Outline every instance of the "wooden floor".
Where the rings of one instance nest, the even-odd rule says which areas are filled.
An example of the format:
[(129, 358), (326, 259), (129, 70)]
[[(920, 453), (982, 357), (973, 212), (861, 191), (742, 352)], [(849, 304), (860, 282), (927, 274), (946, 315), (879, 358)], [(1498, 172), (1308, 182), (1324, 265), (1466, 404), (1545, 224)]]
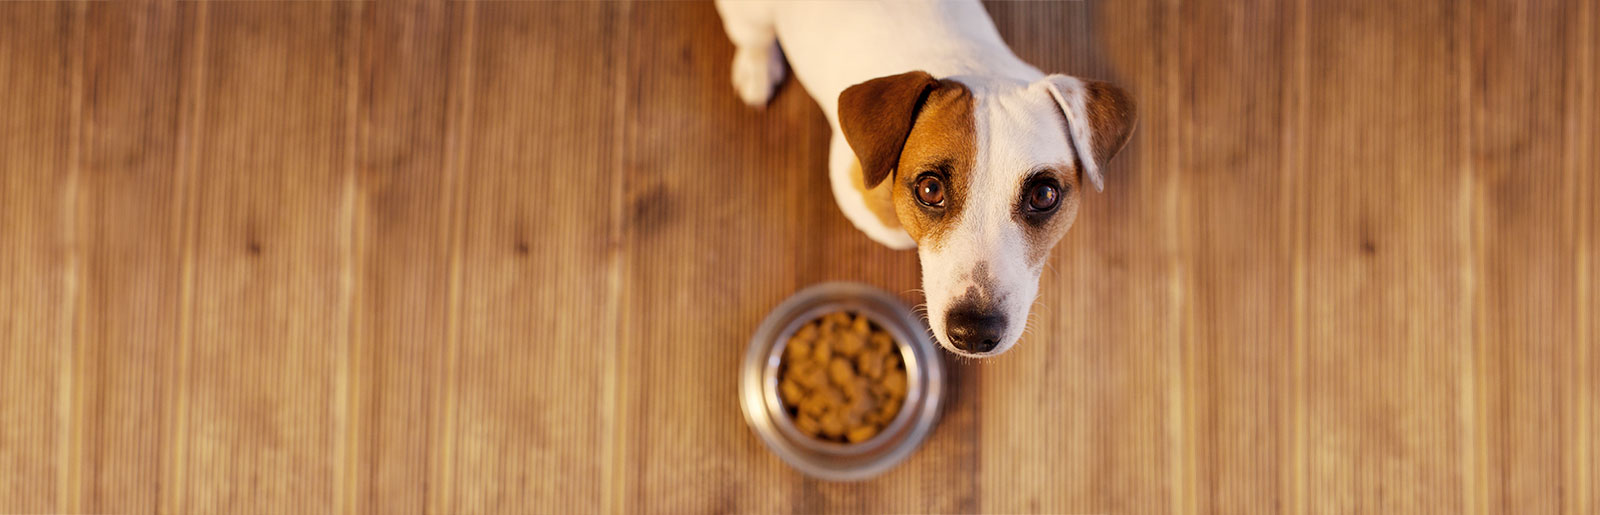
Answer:
[(742, 107), (727, 84), (732, 49), (708, 3), (4, 3), (0, 15), (0, 512), (329, 513), (857, 512), (1600, 513), (1600, 285), (1600, 6), (1588, 0), (1129, 2), (989, 4), (1005, 39), (1040, 68), (1118, 81), (1140, 101), (1141, 127), (1050, 262), (1031, 335), (1008, 355), (981, 363), (952, 362), (951, 398), (941, 423), (921, 451), (883, 477), (857, 485), (811, 481), (784, 465), (744, 425), (735, 398), (735, 365), (763, 314), (793, 291), (823, 280), (866, 281), (917, 302), (917, 258), (874, 245), (840, 216), (823, 178), (828, 130), (820, 112), (792, 80), (764, 113)]

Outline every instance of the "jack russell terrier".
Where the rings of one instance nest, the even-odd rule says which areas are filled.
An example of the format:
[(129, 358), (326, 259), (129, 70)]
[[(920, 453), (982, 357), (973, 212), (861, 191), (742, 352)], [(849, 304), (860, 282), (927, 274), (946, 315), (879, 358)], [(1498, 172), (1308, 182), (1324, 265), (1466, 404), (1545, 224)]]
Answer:
[(1021, 337), (1049, 252), (1074, 223), (1084, 181), (1102, 191), (1107, 162), (1126, 144), (1135, 126), (1134, 105), (1127, 94), (1110, 84), (1057, 74), (1047, 75), (1012, 54), (979, 1), (817, 1), (769, 2), (717, 0), (726, 33), (735, 46), (731, 83), (745, 104), (762, 108), (785, 76), (785, 61), (822, 109), (835, 132), (831, 141), (830, 178), (835, 198), (846, 217), (873, 240), (895, 249), (918, 248), (929, 323), (941, 347), (964, 357), (991, 357), (1007, 351)]

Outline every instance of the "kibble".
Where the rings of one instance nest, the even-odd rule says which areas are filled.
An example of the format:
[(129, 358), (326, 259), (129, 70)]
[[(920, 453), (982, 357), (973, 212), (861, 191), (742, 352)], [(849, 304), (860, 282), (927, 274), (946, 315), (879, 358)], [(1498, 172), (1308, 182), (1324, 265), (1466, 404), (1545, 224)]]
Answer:
[(784, 353), (779, 380), (779, 397), (800, 431), (815, 438), (842, 443), (855, 443), (867, 440), (881, 432), (898, 414), (905, 399), (907, 388), (903, 358), (894, 343), (893, 337), (864, 315), (840, 311), (830, 313), (804, 325), (791, 336)]

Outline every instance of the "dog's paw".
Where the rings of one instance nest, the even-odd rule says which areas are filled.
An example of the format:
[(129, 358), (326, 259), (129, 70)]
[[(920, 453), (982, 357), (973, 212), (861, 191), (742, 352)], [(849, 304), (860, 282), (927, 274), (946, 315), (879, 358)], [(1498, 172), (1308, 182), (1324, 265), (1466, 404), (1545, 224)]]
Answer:
[(732, 83), (737, 93), (744, 103), (753, 107), (762, 108), (770, 101), (776, 88), (784, 78), (786, 67), (783, 56), (776, 42), (766, 47), (740, 47), (736, 50), (732, 65)]

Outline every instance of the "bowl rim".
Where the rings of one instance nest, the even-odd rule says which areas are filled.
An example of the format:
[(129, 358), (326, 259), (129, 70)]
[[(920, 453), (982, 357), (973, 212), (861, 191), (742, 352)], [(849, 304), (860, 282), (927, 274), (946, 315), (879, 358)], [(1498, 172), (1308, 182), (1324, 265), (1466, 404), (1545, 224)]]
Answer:
[[(811, 305), (791, 316), (783, 331), (778, 332), (763, 368), (763, 393), (769, 412), (778, 428), (801, 445), (829, 454), (848, 455), (868, 452), (892, 440), (911, 421), (913, 410), (905, 409), (920, 402), (924, 391), (919, 361), (907, 357), (912, 351), (903, 327), (884, 320), (887, 316), (868, 303), (846, 302), (847, 306), (839, 306), (837, 302)], [(840, 311), (854, 311), (865, 316), (891, 334), (895, 341), (895, 349), (901, 356), (907, 376), (907, 393), (895, 418), (877, 434), (865, 441), (854, 443), (842, 443), (823, 440), (807, 435), (800, 431), (783, 405), (778, 390), (778, 372), (782, 365), (784, 351), (792, 335), (801, 327), (830, 313)]]
[[(859, 481), (879, 475), (903, 461), (924, 443), (935, 427), (942, 411), (944, 382), (944, 358), (938, 347), (932, 343), (924, 321), (915, 315), (905, 302), (883, 290), (858, 282), (825, 282), (804, 288), (783, 300), (767, 314), (751, 338), (738, 377), (739, 404), (746, 422), (766, 447), (792, 467), (809, 476), (830, 481)], [(908, 366), (908, 382), (922, 382), (922, 393), (918, 402), (903, 404), (902, 413), (910, 413), (910, 422), (899, 432), (883, 432), (894, 436), (878, 448), (864, 448), (862, 453), (840, 454), (821, 452), (799, 443), (779, 428), (765, 399), (765, 364), (777, 343), (775, 335), (788, 328), (796, 315), (842, 299), (880, 304), (887, 329), (900, 324), (905, 335), (902, 359), (908, 363), (915, 362), (916, 376)], [(819, 441), (806, 435), (807, 440)]]

